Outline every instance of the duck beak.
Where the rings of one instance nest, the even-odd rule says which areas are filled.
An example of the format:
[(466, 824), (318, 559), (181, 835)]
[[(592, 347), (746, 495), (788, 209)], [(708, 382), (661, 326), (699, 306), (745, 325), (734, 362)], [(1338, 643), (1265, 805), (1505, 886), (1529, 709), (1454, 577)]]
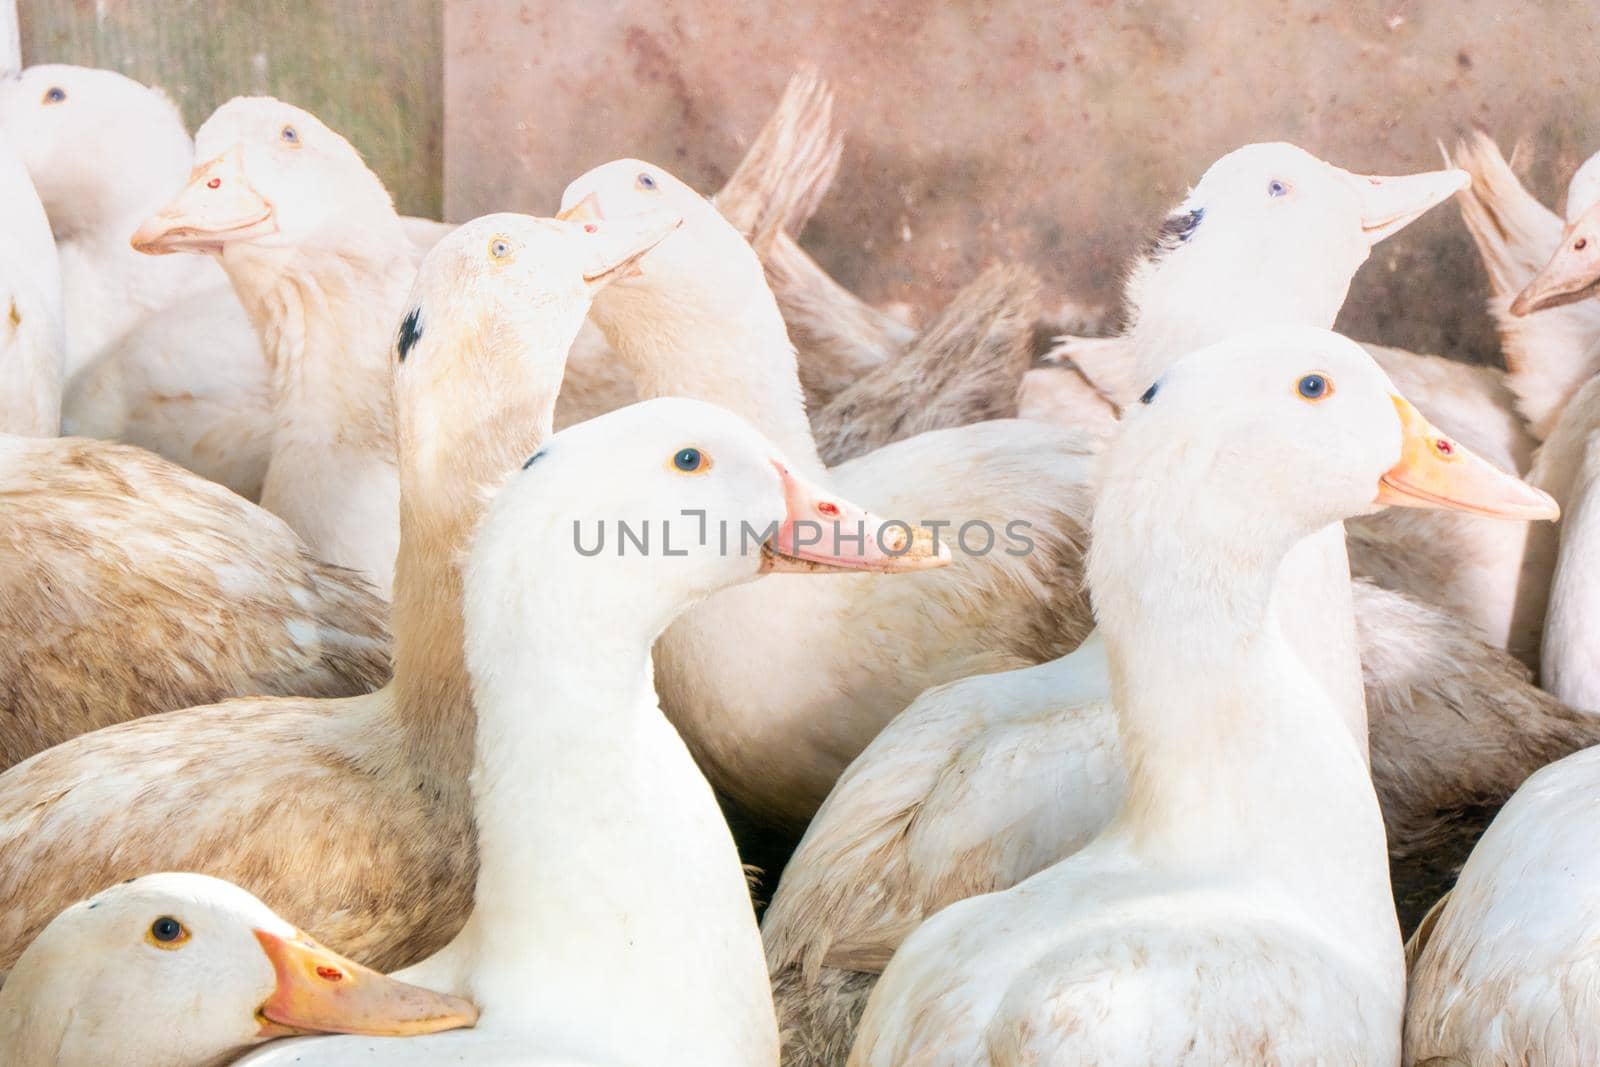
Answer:
[(142, 223), (130, 240), (135, 250), (152, 255), (184, 251), (215, 254), (220, 253), (224, 244), (278, 232), (272, 206), (252, 187), (245, 174), (242, 147), (236, 146), (194, 170), (187, 185), (168, 206)]
[(1426, 211), (1470, 185), (1470, 175), (1463, 170), (1450, 169), (1402, 176), (1347, 175), (1357, 188), (1362, 212), (1362, 229), (1370, 247), (1399, 231)]
[(479, 1013), (470, 1002), (398, 981), (342, 957), (300, 932), (289, 939), (258, 929), (253, 931), (276, 973), (276, 988), (258, 1010), (263, 1038), (309, 1033), (341, 1033), (374, 1036), (414, 1036), (474, 1025)]
[(787, 513), (773, 537), (764, 544), (761, 573), (824, 573), (862, 571), (897, 573), (932, 569), (947, 565), (951, 559), (949, 550), (924, 529), (899, 522), (890, 523), (797, 476), (776, 460), (772, 462), (781, 477)]
[(1375, 502), (1380, 505), (1454, 510), (1492, 517), (1525, 520), (1556, 520), (1560, 510), (1553, 497), (1484, 461), (1439, 431), (1404, 398), (1391, 394), (1402, 428), (1401, 460), (1381, 478)]
[(1550, 260), (1516, 297), (1510, 306), (1511, 313), (1519, 317), (1581, 300), (1600, 290), (1600, 204), (1596, 204), (1565, 228), (1561, 241)]
[(570, 207), (560, 210), (555, 217), (559, 220), (577, 222), (598, 222), (604, 219), (597, 193), (591, 192)]
[(680, 214), (667, 210), (654, 210), (608, 220), (586, 207), (594, 199), (593, 194), (556, 218), (582, 226), (585, 262), (582, 277), (596, 290), (619, 278), (640, 274), (637, 262), (683, 224)]

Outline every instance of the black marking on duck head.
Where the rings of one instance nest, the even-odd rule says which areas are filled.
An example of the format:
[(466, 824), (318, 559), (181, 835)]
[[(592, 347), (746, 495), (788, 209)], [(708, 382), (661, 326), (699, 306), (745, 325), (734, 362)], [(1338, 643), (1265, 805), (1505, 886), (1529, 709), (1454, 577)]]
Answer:
[(1190, 241), (1204, 218), (1204, 208), (1196, 208), (1189, 211), (1172, 214), (1165, 219), (1155, 234), (1148, 254), (1150, 258), (1155, 259)]
[(537, 461), (545, 455), (545, 449), (541, 448), (530, 456), (522, 465), (523, 470), (529, 469)]
[(402, 321), (397, 341), (398, 360), (403, 363), (410, 352), (422, 335), (422, 325), (420, 321), (420, 307), (410, 309)]
[(1147, 389), (1139, 398), (1139, 402), (1144, 405), (1150, 405), (1158, 393), (1160, 383), (1159, 380), (1150, 385)]

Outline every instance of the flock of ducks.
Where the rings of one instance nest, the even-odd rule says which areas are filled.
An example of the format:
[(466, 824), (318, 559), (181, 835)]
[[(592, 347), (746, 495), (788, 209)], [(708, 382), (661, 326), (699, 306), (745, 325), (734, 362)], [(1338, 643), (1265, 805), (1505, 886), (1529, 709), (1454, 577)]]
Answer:
[[(233, 99), (189, 136), (164, 95), (109, 71), (38, 65), (0, 82), (0, 969), (0, 1061), (8, 1065), (427, 1064), (887, 1067), (914, 1064), (1592, 1064), (1600, 1060), (1593, 940), (1600, 935), (1600, 865), (1586, 821), (1600, 813), (1600, 663), (1589, 645), (1600, 592), (1600, 156), (1574, 176), (1563, 221), (1529, 196), (1486, 135), (1464, 140), (1445, 170), (1401, 176), (1356, 175), (1284, 143), (1244, 146), (1206, 170), (1129, 271), (1126, 327), (1116, 336), (1066, 337), (1036, 362), (1039, 284), (1022, 266), (991, 267), (927, 324), (865, 304), (831, 279), (795, 241), (840, 163), (827, 87), (802, 74), (714, 199), (644, 160), (617, 159), (573, 180), (553, 218), (492, 214), (458, 226), (402, 217), (354, 147), (308, 112), (272, 98)], [(1453, 196), (1484, 258), (1506, 371), (1351, 341), (1330, 331), (1353, 277), (1378, 243)], [(759, 923), (739, 845), (795, 842)]]

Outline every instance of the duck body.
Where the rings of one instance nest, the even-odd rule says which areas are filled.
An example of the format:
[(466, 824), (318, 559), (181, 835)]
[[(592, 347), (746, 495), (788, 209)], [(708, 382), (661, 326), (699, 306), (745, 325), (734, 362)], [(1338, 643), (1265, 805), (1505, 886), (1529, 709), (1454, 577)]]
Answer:
[[(1110, 695), (1103, 639), (1096, 632), (1068, 657), (1001, 675), (974, 677), (929, 691), (893, 720), (841, 777), (789, 861), (762, 923), (785, 1042), (786, 1063), (819, 1066), (844, 1062), (870, 993), (895, 950), (920, 923), (957, 900), (1014, 886), (1074, 853), (1107, 826), (1126, 790), (1125, 760)], [(1600, 723), (1523, 682), (1522, 667), (1505, 653), (1494, 654), (1448, 623), (1438, 610), (1362, 581), (1354, 584), (1360, 657), (1367, 672), (1390, 678), (1369, 706), (1371, 761), (1387, 829), (1396, 893), (1424, 893), (1423, 908), (1465, 857), (1489, 812), (1505, 799), (1506, 782), (1519, 782), (1549, 761), (1600, 739)], [(1475, 755), (1460, 768), (1417, 762), (1417, 745), (1434, 752), (1451, 746)], [(1504, 703), (1475, 701), (1470, 694), (1487, 688), (1525, 696)]]
[(388, 640), (382, 602), (352, 574), (319, 562), (282, 522), (222, 488), (138, 449), (81, 439), (29, 439), (0, 436), (0, 546), (0, 624), (9, 635), (0, 654), (0, 701), (12, 712), (0, 726), (0, 766), (7, 766), (98, 727), (244, 693), (334, 697), (370, 692), (389, 677)]
[(403, 753), (365, 740), (394, 733), (389, 693), (338, 700), (252, 699), (156, 715), (73, 738), (13, 767), (0, 778), (0, 833), (5, 856), (0, 874), (0, 968), (7, 968), (50, 919), (95, 885), (112, 884), (151, 870), (198, 870), (241, 884), (297, 925), (315, 929), (332, 948), (386, 971), (410, 962), (447, 941), (469, 908), (475, 854), (458, 843), (471, 840), (472, 820), (463, 789), (430, 777), (389, 774), (389, 768), (408, 765)]
[(789, 1065), (844, 1064), (872, 988), (902, 941), (926, 919), (960, 899), (1009, 888), (1081, 849), (1108, 823), (1125, 791), (1125, 770), (1114, 717), (1108, 708), (1104, 642), (1093, 633), (1077, 650), (1059, 659), (1001, 674), (965, 679), (932, 689), (886, 726), (841, 776), (791, 858), (763, 919), (763, 934)]
[[(1403, 996), (1403, 976), (1395, 958), (1377, 966), (1360, 951), (1315, 933), (1324, 916), (1312, 914), (1283, 885), (1222, 878), (1212, 890), (1161, 881), (1109, 841), (1075, 855), (1067, 871), (1053, 868), (1004, 893), (963, 901), (936, 916), (912, 935), (875, 996), (892, 1005), (898, 988), (934, 985), (954, 960), (967, 978), (916, 1026), (898, 1019), (879, 1027), (869, 1014), (850, 1064), (1085, 1063), (1395, 1063), (1400, 1055), (1397, 1003)], [(1063, 899), (1076, 904), (1064, 914), (1050, 907)], [(1184, 1003), (1202, 1006), (1191, 1014), (1169, 1010)], [(954, 1042), (943, 1036), (958, 1027), (964, 1037)]]
[(1590, 947), (1600, 932), (1600, 907), (1592, 888), (1600, 877), (1600, 860), (1591, 831), (1600, 801), (1600, 748), (1591, 748), (1567, 757), (1535, 773), (1497, 815), (1471, 855), (1422, 944), (1412, 968), (1406, 1022), (1406, 1064), (1467, 1064), (1511, 1062), (1550, 1067), (1585, 1064), (1600, 1056), (1600, 1032), (1591, 991), (1599, 977)]
[[(259, 500), (270, 454), (273, 425), (265, 363), (248, 317), (223, 276), (221, 286), (199, 290), (149, 315), (79, 370), (69, 384), (64, 402), (63, 429), (73, 435), (121, 442), (143, 448), (225, 486), (249, 500)], [(217, 340), (242, 336), (244, 340), (222, 345), (234, 355), (219, 358)]]

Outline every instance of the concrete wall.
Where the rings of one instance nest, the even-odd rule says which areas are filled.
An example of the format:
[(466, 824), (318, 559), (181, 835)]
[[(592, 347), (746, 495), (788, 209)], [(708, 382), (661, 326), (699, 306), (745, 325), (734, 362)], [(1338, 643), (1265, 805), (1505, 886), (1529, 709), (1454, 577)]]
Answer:
[(24, 63), (61, 62), (110, 68), (166, 90), (180, 106), (192, 132), (218, 105), (239, 94), (271, 94), (312, 111), (355, 144), (391, 191), (401, 212), (438, 217), (441, 208), (442, 146), (441, 0), (18, 0)]
[[(1122, 266), (1164, 212), (1217, 155), (1251, 140), (1289, 139), (1351, 170), (1390, 173), (1438, 166), (1437, 141), (1478, 123), (1506, 145), (1525, 138), (1533, 190), (1554, 204), (1575, 164), (1600, 145), (1600, 79), (1594, 75), (1600, 4), (1590, 1), (1497, 4), (1467, 0), (1320, 0), (928, 3), (905, 0), (548, 0), (538, 3), (445, 0), (445, 205), (456, 220), (494, 209), (551, 211), (565, 182), (591, 165), (623, 154), (649, 158), (708, 191), (722, 182), (798, 61), (817, 64), (838, 90), (837, 119), (849, 136), (841, 178), (803, 242), (840, 278), (869, 299), (935, 307), (991, 257), (1022, 259), (1038, 268), (1057, 297), (1115, 303)], [(1495, 359), (1496, 344), (1482, 307), (1483, 275), (1454, 209), (1444, 207), (1380, 249), (1358, 279), (1340, 326), (1357, 336), (1475, 359)]]

